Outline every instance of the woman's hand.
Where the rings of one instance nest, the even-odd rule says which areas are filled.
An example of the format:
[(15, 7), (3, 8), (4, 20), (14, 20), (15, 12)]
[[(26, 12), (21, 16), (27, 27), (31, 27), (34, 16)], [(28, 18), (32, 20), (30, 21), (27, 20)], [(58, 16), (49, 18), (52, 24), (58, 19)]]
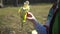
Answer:
[(28, 12), (27, 15), (27, 19), (31, 21), (34, 20), (35, 20), (35, 18), (31, 12)]

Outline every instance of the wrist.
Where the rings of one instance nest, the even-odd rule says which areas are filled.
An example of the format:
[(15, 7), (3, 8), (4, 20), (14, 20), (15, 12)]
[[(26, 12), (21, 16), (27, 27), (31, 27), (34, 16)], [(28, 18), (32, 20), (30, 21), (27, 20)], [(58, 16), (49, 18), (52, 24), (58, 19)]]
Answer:
[(38, 22), (36, 19), (33, 19), (32, 21), (35, 26)]

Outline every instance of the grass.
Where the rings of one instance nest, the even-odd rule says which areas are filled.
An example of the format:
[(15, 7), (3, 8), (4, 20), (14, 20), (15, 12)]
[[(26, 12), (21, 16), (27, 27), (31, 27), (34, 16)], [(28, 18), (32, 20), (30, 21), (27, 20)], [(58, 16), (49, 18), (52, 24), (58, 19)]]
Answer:
[[(0, 8), (0, 26), (5, 27), (5, 26), (10, 28), (13, 28), (14, 30), (16, 30), (17, 33), (19, 31), (19, 28), (21, 24), (21, 22), (20, 22), (20, 17), (19, 17), (19, 14), (17, 13), (18, 12), (19, 7), (6, 7), (6, 8)], [(51, 8), (52, 4), (37, 4), (37, 5), (31, 5), (31, 11), (38, 21), (41, 22), (42, 24), (45, 24), (50, 7)], [(34, 28), (33, 24), (30, 21), (28, 21), (29, 23), (24, 23), (24, 33), (26, 33), (26, 31), (28, 31), (29, 32), (32, 31)], [(25, 31), (25, 30), (27, 30)], [(27, 28), (27, 29), (26, 29)]]

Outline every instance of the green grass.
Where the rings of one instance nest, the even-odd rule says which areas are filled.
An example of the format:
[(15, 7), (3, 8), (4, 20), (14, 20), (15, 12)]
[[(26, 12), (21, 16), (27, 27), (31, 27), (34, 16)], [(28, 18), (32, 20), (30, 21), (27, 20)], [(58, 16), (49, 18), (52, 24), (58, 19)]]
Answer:
[[(20, 26), (19, 25), (21, 25), (21, 22), (20, 22), (20, 17), (19, 17), (19, 14), (17, 13), (18, 12), (19, 7), (6, 7), (6, 8), (0, 8), (0, 26), (5, 25), (3, 27), (6, 26), (6, 27), (14, 28), (18, 32)], [(37, 5), (31, 5), (31, 10), (30, 10), (39, 22), (41, 22), (42, 24), (45, 24), (46, 20), (49, 10), (51, 8), (52, 4), (40, 4), (40, 5), (38, 4)], [(31, 31), (30, 30), (33, 30), (34, 29), (33, 24), (30, 21), (28, 21), (29, 23), (25, 23), (25, 27), (24, 27), (26, 29), (27, 28), (27, 30)], [(28, 27), (28, 28), (27, 28)]]

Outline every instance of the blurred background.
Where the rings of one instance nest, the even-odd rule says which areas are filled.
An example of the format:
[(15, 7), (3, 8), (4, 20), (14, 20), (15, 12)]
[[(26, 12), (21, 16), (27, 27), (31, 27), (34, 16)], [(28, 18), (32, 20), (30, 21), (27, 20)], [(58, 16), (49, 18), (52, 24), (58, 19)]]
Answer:
[[(11, 5), (16, 6), (23, 4), (26, 0), (0, 0), (0, 4), (4, 5), (3, 6), (7, 5)], [(31, 4), (43, 3), (53, 3), (55, 1), (53, 0), (28, 0), (30, 3)]]
[[(35, 29), (32, 22), (31, 22), (27, 20), (27, 22), (25, 23), (24, 24), (22, 29), (21, 25), (22, 23), (20, 21), (20, 17), (18, 13), (19, 8), (21, 7), (26, 0), (0, 0), (0, 34), (31, 34), (31, 31)], [(27, 0), (30, 2), (30, 6), (31, 10), (30, 10), (36, 18), (38, 21), (40, 23), (44, 25), (47, 19), (47, 18), (49, 11), (53, 4), (54, 0)], [(23, 32), (22, 30), (23, 28)]]

